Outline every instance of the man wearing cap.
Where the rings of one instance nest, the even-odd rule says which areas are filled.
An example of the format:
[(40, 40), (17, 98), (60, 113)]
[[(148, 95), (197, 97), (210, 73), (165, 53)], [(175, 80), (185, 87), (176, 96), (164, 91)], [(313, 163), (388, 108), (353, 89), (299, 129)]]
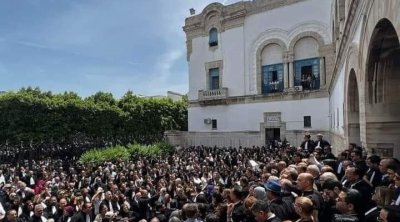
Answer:
[(266, 194), (269, 205), (270, 210), (280, 219), (283, 220), (291, 220), (295, 214), (294, 208), (292, 203), (287, 201), (283, 201), (282, 197), (281, 196), (281, 185), (279, 181), (272, 180), (270, 181), (269, 181), (264, 185), (267, 191)]
[(271, 210), (270, 207), (266, 201), (258, 200), (253, 204), (252, 208), (251, 206), (251, 211), (254, 216), (255, 220), (258, 222), (281, 222), (281, 219), (276, 216)]

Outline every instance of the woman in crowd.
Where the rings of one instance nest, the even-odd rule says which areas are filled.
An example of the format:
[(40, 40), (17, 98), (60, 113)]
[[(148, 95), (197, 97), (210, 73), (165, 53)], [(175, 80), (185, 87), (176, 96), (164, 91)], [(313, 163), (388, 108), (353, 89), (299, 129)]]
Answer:
[(296, 197), (294, 205), (296, 213), (301, 217), (295, 222), (315, 222), (315, 220), (313, 218), (313, 212), (314, 208), (311, 199), (310, 199), (306, 197)]

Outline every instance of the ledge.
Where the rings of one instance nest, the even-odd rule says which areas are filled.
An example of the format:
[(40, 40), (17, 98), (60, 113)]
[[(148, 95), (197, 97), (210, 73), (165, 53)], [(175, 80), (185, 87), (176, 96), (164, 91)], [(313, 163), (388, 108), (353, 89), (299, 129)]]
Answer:
[(260, 103), (280, 101), (286, 101), (299, 100), (308, 99), (327, 98), (329, 95), (326, 89), (321, 89), (319, 90), (310, 91), (294, 92), (286, 92), (276, 93), (265, 95), (260, 94), (258, 95), (234, 96), (231, 97), (227, 96), (223, 98), (214, 99), (210, 100), (200, 100), (200, 96), (198, 100), (189, 100), (189, 107), (195, 107), (207, 105), (232, 105), (239, 104), (256, 103)]

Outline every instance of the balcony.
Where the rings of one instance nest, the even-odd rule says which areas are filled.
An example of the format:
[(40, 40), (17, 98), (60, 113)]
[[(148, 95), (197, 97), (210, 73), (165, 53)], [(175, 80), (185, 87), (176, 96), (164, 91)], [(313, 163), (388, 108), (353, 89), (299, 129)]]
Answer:
[(198, 93), (198, 98), (199, 102), (208, 102), (222, 100), (222, 101), (227, 99), (228, 97), (228, 88), (220, 88), (222, 89), (208, 90), (199, 90)]

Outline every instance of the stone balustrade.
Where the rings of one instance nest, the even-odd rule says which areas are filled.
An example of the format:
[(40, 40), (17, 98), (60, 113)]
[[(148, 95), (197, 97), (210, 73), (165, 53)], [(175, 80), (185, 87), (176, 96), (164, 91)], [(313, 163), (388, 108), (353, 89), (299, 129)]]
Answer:
[(199, 90), (198, 93), (198, 100), (200, 101), (213, 100), (217, 100), (226, 99), (228, 96), (228, 88), (220, 88), (222, 89), (208, 90)]

